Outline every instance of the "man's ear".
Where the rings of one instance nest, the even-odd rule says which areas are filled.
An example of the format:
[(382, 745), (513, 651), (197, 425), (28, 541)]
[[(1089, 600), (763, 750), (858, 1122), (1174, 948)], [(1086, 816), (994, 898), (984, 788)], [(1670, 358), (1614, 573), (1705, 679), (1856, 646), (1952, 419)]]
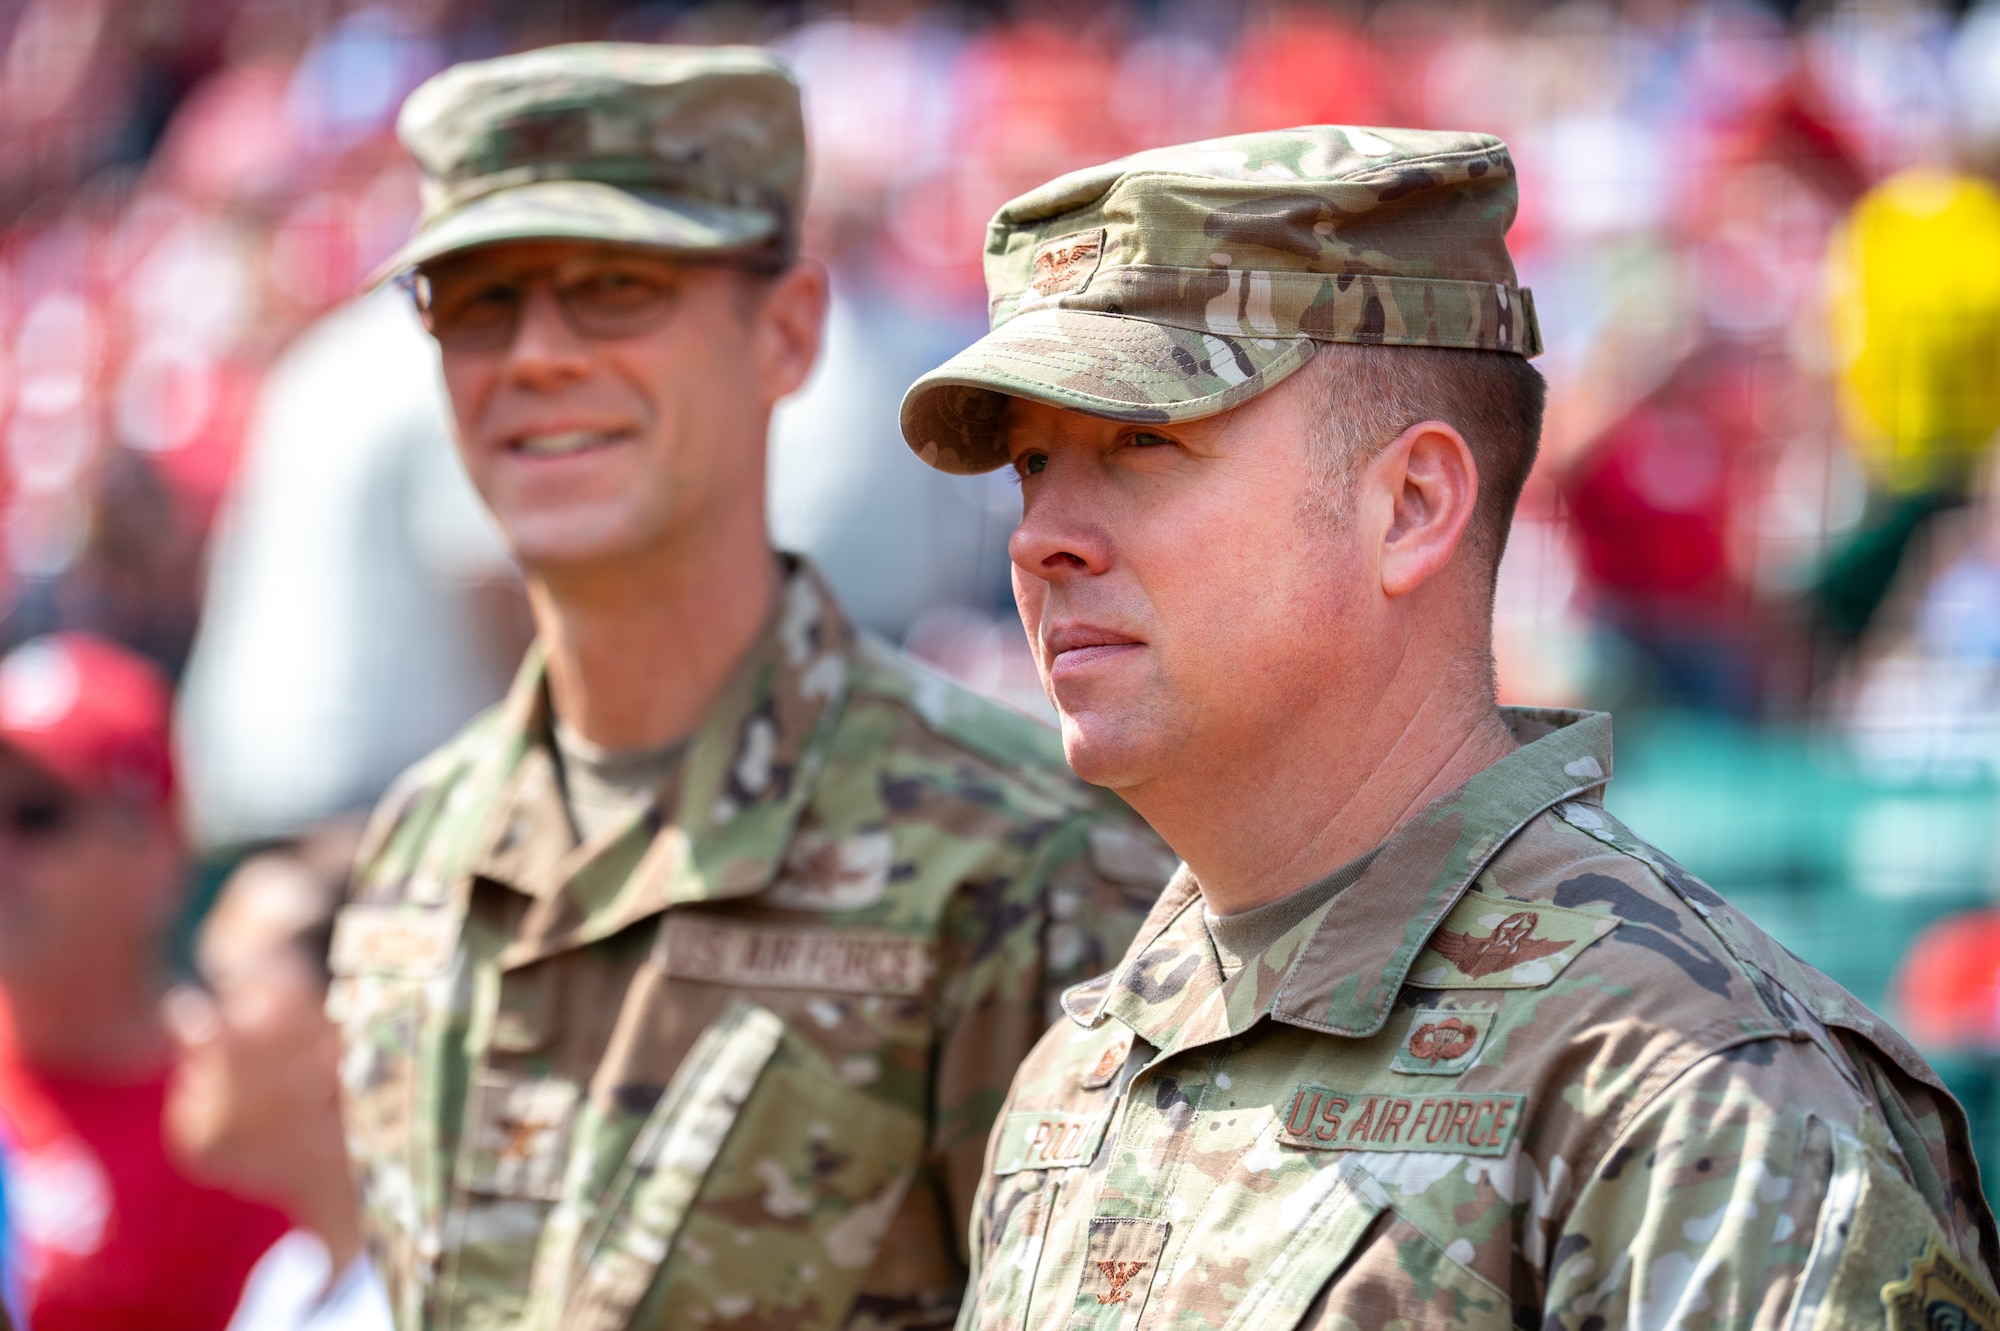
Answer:
[(1368, 479), (1377, 495), (1386, 499), (1387, 521), (1380, 548), (1379, 563), (1382, 591), (1392, 599), (1412, 592), (1450, 563), (1476, 510), (1479, 485), (1476, 463), (1462, 435), (1450, 424), (1433, 420), (1412, 425), (1389, 444), (1368, 467)]
[(757, 353), (767, 400), (773, 404), (801, 388), (818, 359), (829, 296), (828, 275), (823, 263), (803, 256), (773, 280), (758, 307)]

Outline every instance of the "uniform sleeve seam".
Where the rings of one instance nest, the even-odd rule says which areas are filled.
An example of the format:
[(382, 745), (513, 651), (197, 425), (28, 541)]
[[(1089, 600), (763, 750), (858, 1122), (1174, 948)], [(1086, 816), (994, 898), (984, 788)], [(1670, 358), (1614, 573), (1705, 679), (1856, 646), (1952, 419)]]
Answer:
[[(1778, 985), (1777, 979), (1746, 961), (1723, 935), (1708, 912), (1698, 905), (1651, 862), (1625, 845), (1591, 836), (1580, 829), (1576, 830), (1624, 859), (1637, 865), (1675, 901), (1685, 907), (1686, 913), (1699, 921), (1702, 930), (1737, 974), (1741, 976), (1759, 1008), (1776, 1021), (1783, 1023), (1785, 1032), (1792, 1030), (1795, 1024), (1785, 1012), (1774, 1011), (1757, 976), (1774, 985)], [(1642, 927), (1642, 922), (1625, 920), (1613, 913), (1613, 918)]]

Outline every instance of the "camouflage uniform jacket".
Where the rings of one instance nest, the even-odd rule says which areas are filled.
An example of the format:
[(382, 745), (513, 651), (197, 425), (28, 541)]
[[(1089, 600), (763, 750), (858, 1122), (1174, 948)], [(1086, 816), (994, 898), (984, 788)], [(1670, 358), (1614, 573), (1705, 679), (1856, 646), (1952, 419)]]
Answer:
[(539, 660), (532, 655), (508, 700), (407, 775), (379, 809), (334, 937), (332, 1011), (343, 1028), (346, 1111), (372, 1245), (401, 1328), (948, 1325), (966, 1272), (962, 1246), (986, 1135), (1014, 1069), (1052, 1017), (1060, 990), (1115, 961), (1174, 865), (1131, 812), (1075, 781), (1051, 732), (934, 677), (847, 628), (820, 580), (802, 566), (790, 573), (772, 620), (688, 749), (679, 778), (625, 825), (579, 847), (561, 795)]
[(1873, 1013), (1762, 934), (1711, 890), (1621, 826), (1600, 804), (1611, 761), (1607, 716), (1509, 710), (1523, 747), (1433, 804), (1384, 845), (1357, 880), (1225, 980), (1188, 876), (1171, 883), (1118, 968), (1064, 996), (1067, 1013), (1019, 1072), (990, 1146), (972, 1240), (979, 1258), (961, 1329), (1490, 1328), (1993, 1327), (1994, 1223), (1981, 1197), (1961, 1111), (1920, 1058)]

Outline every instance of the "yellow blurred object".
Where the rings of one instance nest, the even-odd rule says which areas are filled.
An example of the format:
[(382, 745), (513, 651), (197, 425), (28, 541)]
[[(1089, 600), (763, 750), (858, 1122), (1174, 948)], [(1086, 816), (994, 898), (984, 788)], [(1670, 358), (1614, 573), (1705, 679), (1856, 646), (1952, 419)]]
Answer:
[(1876, 482), (1893, 495), (1962, 490), (2000, 423), (2000, 194), (1977, 179), (1921, 167), (1893, 176), (1865, 194), (1829, 246), (1830, 301), (1842, 407), (1851, 441)]

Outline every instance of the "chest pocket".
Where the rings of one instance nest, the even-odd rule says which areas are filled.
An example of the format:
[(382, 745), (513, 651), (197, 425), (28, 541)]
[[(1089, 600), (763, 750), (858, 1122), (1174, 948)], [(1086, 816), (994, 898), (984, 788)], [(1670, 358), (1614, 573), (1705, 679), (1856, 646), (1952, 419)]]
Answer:
[(1067, 1169), (1090, 1164), (1102, 1144), (1112, 1114), (1108, 1107), (1084, 1114), (1057, 1109), (1015, 1111), (997, 1124), (993, 1178), (983, 1218), (978, 1291), (966, 1306), (1013, 1316), (1014, 1324), (1028, 1325), (1050, 1219), (1056, 1212)]
[(803, 1328), (840, 1326), (916, 1171), (924, 1146), (923, 1125), (915, 1116), (841, 1083), (822, 1057), (767, 1009), (738, 1000), (704, 1033), (646, 1119), (607, 1191), (579, 1201), (594, 1218), (580, 1230), (576, 1261), (564, 1280), (560, 1327), (604, 1331), (629, 1325), (747, 1322)]

